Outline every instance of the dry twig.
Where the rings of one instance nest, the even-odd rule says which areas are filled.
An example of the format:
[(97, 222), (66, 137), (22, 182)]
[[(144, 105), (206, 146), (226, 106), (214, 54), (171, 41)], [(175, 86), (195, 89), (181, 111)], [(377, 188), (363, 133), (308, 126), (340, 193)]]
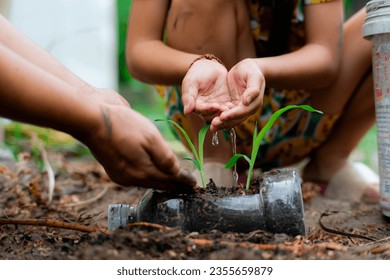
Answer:
[[(388, 242), (390, 239), (390, 237), (386, 237), (386, 238), (376, 240), (372, 242), (362, 245), (355, 247), (350, 248), (351, 251), (358, 253), (363, 253), (370, 252), (373, 254), (378, 254), (390, 249), (390, 243), (388, 243)], [(387, 242), (387, 243), (382, 244), (383, 242)]]
[(338, 235), (346, 236), (347, 237), (364, 239), (372, 241), (375, 241), (375, 239), (362, 235), (359, 234), (349, 233), (341, 231), (327, 227), (322, 223), (322, 218), (330, 215), (339, 213), (339, 211), (327, 211), (323, 213), (322, 213), (319, 219), (319, 224), (320, 226), (324, 231)]
[(130, 227), (147, 227), (155, 229), (157, 229), (165, 231), (170, 231), (174, 229), (174, 228), (157, 224), (146, 222), (132, 222), (134, 223), (130, 223), (127, 225), (130, 229)]
[(91, 233), (94, 232), (100, 232), (105, 234), (109, 234), (110, 232), (109, 230), (102, 228), (95, 227), (77, 224), (74, 224), (60, 221), (41, 219), (8, 219), (0, 218), (0, 225), (12, 224), (13, 225), (22, 225), (43, 226), (54, 227), (59, 228), (75, 230), (85, 232)]

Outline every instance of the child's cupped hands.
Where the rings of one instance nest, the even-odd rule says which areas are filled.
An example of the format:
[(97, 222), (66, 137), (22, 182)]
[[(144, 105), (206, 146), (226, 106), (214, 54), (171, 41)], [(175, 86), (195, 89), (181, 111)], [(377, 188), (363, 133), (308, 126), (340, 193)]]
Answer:
[(185, 114), (196, 113), (202, 116), (206, 121), (211, 123), (210, 130), (214, 132), (223, 129), (231, 128), (247, 119), (251, 115), (255, 113), (262, 105), (263, 95), (265, 87), (265, 80), (261, 71), (253, 59), (245, 59), (238, 63), (228, 71), (224, 66), (216, 61), (203, 59), (196, 62), (188, 71), (182, 83), (182, 97)]

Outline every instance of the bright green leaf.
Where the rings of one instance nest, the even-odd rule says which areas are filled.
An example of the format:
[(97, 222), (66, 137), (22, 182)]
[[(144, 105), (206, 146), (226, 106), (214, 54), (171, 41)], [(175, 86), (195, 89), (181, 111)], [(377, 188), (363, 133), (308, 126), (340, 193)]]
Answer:
[(250, 162), (250, 158), (243, 154), (236, 154), (232, 156), (229, 161), (224, 167), (226, 169), (233, 167), (235, 165), (239, 158), (243, 157), (249, 164)]
[(204, 175), (204, 158), (203, 160), (204, 155), (203, 150), (205, 137), (210, 126), (210, 124), (205, 124), (201, 129), (199, 132), (198, 136), (199, 146), (199, 150), (197, 151), (195, 147), (190, 138), (186, 132), (179, 124), (172, 120), (166, 119), (157, 119), (154, 121), (163, 121), (168, 122), (176, 127), (181, 131), (187, 142), (195, 158), (196, 159), (190, 158), (183, 158), (192, 162), (197, 170), (199, 171), (201, 177), (202, 185), (204, 188), (206, 187)]
[[(251, 156), (249, 161), (248, 178), (247, 176), (246, 188), (248, 189), (250, 185), (250, 182), (258, 152), (263, 139), (266, 134), (271, 128), (275, 121), (285, 112), (289, 110), (298, 108), (303, 109), (308, 111), (322, 114), (322, 112), (313, 108), (308, 105), (289, 105), (280, 109), (273, 113), (268, 121), (265, 126), (264, 126), (257, 135), (257, 124), (255, 127), (253, 139)], [(229, 161), (227, 165), (233, 163), (232, 167), (241, 155), (236, 158), (233, 156), (231, 160)]]

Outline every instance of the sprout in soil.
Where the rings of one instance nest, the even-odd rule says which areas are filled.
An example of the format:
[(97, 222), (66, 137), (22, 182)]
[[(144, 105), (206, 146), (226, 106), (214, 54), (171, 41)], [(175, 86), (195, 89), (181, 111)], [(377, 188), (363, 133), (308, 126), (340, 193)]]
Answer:
[(210, 124), (206, 123), (200, 130), (198, 134), (198, 152), (196, 149), (190, 138), (183, 128), (176, 122), (172, 120), (166, 119), (157, 119), (154, 121), (165, 121), (175, 126), (181, 131), (187, 142), (194, 156), (194, 158), (185, 157), (183, 159), (191, 161), (199, 172), (201, 177), (202, 185), (203, 189), (204, 188), (206, 187), (204, 175), (204, 159), (203, 161), (204, 155), (203, 150), (204, 144), (204, 140), (207, 132), (210, 126)]
[(248, 175), (246, 183), (246, 189), (249, 189), (252, 174), (256, 158), (259, 151), (260, 145), (264, 137), (278, 117), (279, 117), (285, 112), (289, 110), (298, 108), (303, 109), (308, 111), (322, 114), (322, 112), (315, 109), (308, 105), (289, 105), (274, 112), (264, 127), (260, 131), (257, 135), (257, 125), (255, 128), (253, 137), (251, 157), (249, 157), (243, 154), (237, 154), (233, 155), (229, 162), (225, 166), (226, 169), (231, 167), (235, 165), (238, 159), (242, 157), (249, 163)]

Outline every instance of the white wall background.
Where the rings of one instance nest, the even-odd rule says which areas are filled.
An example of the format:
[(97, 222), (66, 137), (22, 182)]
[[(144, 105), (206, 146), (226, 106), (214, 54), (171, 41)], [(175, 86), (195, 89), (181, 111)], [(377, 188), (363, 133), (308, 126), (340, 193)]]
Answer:
[(111, 0), (0, 0), (2, 6), (6, 7), (5, 2), (9, 3), (8, 17), (12, 24), (32, 40), (59, 60), (74, 73), (93, 85), (99, 87), (107, 87), (117, 90), (118, 71), (117, 66), (117, 33), (116, 0)]

